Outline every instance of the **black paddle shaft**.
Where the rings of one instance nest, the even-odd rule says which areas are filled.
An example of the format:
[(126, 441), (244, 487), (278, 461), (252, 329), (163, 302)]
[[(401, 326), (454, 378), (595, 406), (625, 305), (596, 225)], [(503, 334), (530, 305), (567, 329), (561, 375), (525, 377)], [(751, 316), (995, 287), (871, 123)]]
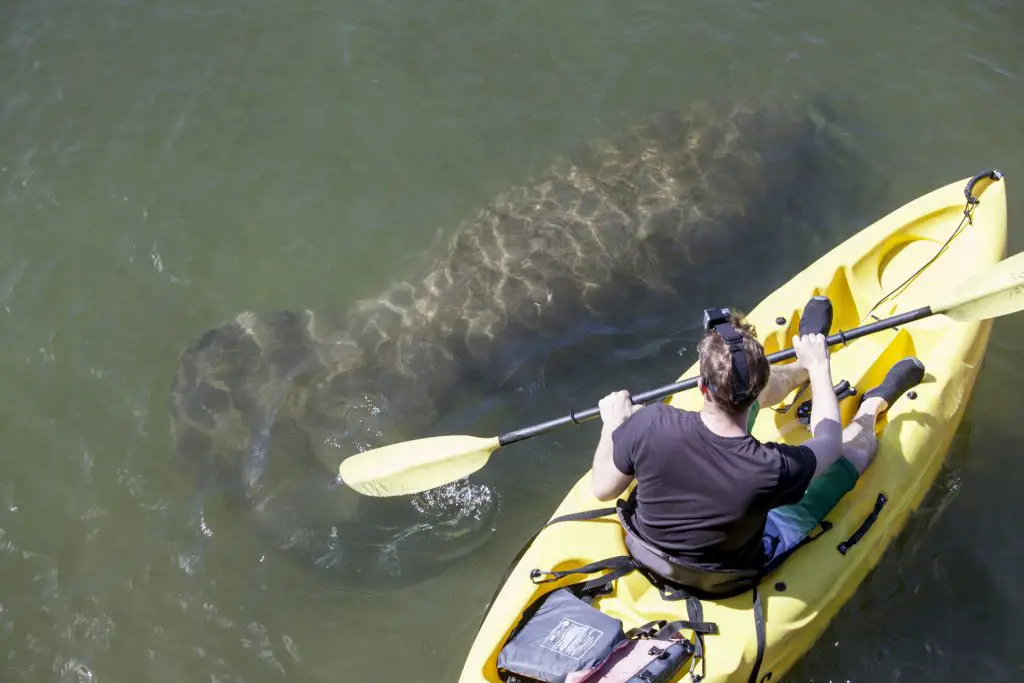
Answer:
[[(930, 307), (924, 307), (858, 327), (848, 331), (840, 331), (826, 338), (826, 343), (830, 347), (840, 343), (845, 343), (870, 334), (916, 321), (934, 315)], [(578, 424), (592, 419), (601, 415), (598, 406), (579, 412), (572, 411), (566, 416), (499, 435), (498, 439), (501, 446), (524, 440), (568, 424)], [(631, 396), (634, 405), (652, 402), (696, 387), (699, 379), (694, 377), (685, 380)], [(793, 347), (768, 355), (767, 360), (773, 364), (796, 357), (796, 353)]]

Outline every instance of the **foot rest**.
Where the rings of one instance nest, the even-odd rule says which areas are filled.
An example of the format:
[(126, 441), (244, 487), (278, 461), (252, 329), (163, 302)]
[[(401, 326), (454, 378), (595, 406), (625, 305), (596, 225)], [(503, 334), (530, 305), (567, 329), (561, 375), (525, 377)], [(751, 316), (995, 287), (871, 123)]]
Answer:
[[(834, 386), (833, 389), (838, 401), (842, 400), (857, 393), (857, 388), (844, 379)], [(812, 400), (807, 400), (800, 404), (797, 410), (797, 417), (800, 422), (805, 425), (809, 425), (812, 407)]]

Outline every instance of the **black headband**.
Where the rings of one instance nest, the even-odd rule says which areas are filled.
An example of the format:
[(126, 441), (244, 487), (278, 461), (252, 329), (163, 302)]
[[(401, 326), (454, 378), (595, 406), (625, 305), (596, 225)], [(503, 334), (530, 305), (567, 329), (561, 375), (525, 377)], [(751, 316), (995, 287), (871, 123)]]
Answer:
[(712, 308), (704, 310), (704, 330), (709, 331), (713, 330), (723, 338), (731, 352), (733, 389), (736, 401), (745, 401), (749, 396), (749, 371), (742, 336), (729, 322), (729, 309)]

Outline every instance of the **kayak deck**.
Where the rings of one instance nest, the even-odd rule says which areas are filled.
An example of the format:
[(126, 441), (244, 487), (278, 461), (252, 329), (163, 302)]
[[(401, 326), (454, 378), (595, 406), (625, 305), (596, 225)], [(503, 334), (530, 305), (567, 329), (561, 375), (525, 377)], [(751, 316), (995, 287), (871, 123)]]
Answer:
[[(759, 589), (766, 620), (766, 649), (759, 676), (778, 680), (811, 646), (879, 560), (935, 480), (965, 410), (987, 345), (992, 321), (958, 323), (940, 314), (898, 328), (879, 332), (831, 349), (833, 382), (846, 380), (856, 387), (858, 394), (839, 403), (844, 426), (854, 416), (861, 393), (879, 384), (892, 364), (911, 354), (925, 362), (926, 376), (910, 397), (903, 396), (880, 420), (879, 451), (873, 463), (827, 518), (833, 527), (797, 552), (763, 581)], [(766, 298), (749, 315), (768, 354), (787, 348), (799, 325), (799, 315), (810, 296), (829, 295), (834, 307), (833, 333), (928, 305), (930, 296), (946, 291), (1005, 257), (1006, 235), (1005, 180), (979, 182), (971, 223), (964, 220), (966, 178), (929, 193), (901, 207), (843, 242)], [(523, 610), (543, 592), (580, 580), (579, 576), (537, 586), (528, 578), (531, 569), (565, 570), (626, 553), (622, 529), (614, 516), (597, 520), (557, 524), (543, 530), (515, 564), (489, 610), (470, 651), (460, 681), (499, 681), (495, 663), (498, 653)], [(757, 652), (751, 591), (725, 600), (703, 600), (704, 620), (718, 623), (720, 634), (706, 637), (706, 682), (747, 681)], [(614, 592), (595, 603), (602, 611), (622, 620), (626, 629), (653, 620), (686, 618), (685, 602), (667, 602), (641, 574), (635, 572), (617, 580)], [(752, 432), (760, 440), (798, 444), (810, 437), (794, 407), (783, 415), (763, 407)], [(608, 506), (592, 497), (589, 472), (579, 480), (551, 516)], [(702, 397), (695, 391), (672, 396), (669, 405), (699, 411)], [(864, 525), (868, 528), (844, 554), (837, 548)], [(699, 370), (695, 362), (681, 377), (695, 376)]]

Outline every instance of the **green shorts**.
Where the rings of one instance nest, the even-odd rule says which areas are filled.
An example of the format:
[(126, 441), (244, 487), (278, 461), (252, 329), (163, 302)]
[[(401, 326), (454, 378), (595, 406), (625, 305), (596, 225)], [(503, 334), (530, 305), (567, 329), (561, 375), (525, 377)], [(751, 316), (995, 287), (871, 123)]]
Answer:
[[(796, 503), (776, 508), (769, 512), (763, 537), (763, 543), (768, 570), (772, 569), (783, 561), (824, 519), (846, 493), (853, 489), (859, 477), (857, 469), (845, 457), (841, 457), (811, 482), (801, 500)], [(755, 401), (748, 422), (748, 431), (752, 427), (758, 411), (758, 405)]]

